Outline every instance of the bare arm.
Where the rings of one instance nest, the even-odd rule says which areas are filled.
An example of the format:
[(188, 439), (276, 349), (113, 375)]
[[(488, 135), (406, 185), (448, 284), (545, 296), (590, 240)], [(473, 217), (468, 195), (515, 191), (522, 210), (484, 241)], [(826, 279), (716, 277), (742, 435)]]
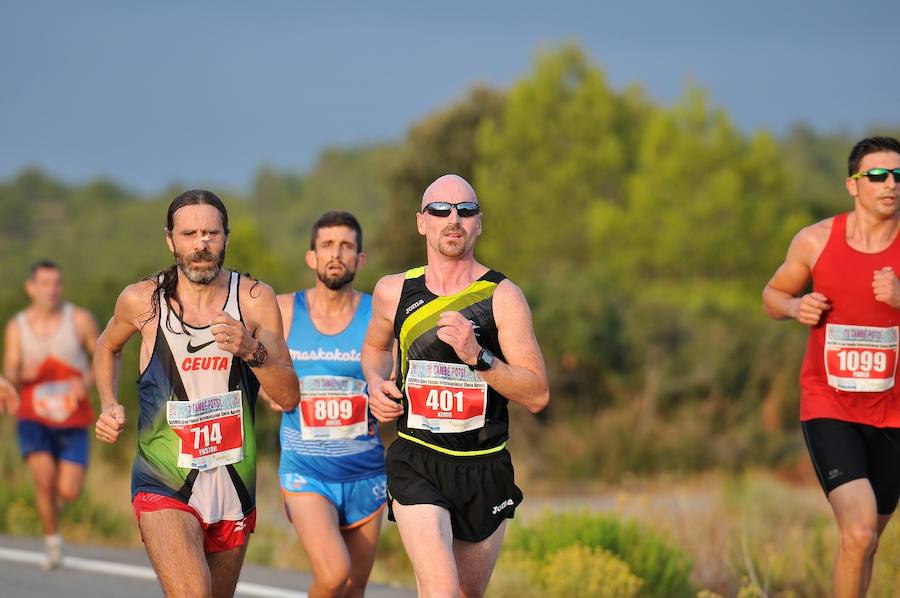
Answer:
[[(507, 279), (499, 284), (493, 295), (493, 311), (498, 330), (498, 340), (506, 361), (495, 358), (492, 368), (478, 373), (493, 389), (511, 401), (521, 404), (534, 414), (540, 411), (549, 404), (549, 388), (544, 360), (533, 330), (531, 313), (524, 295), (518, 287)], [(458, 312), (443, 312), (438, 322), (440, 328), (436, 336), (453, 347), (460, 359), (470, 365), (475, 365), (481, 347), (476, 340), (472, 324)]]
[(404, 278), (403, 273), (382, 278), (377, 284), (373, 292), (372, 315), (362, 347), (361, 367), (368, 386), (371, 412), (379, 421), (386, 422), (394, 420), (403, 413), (403, 406), (397, 401), (403, 396), (395, 382), (390, 378), (394, 365), (393, 347), (394, 343), (393, 332), (394, 317), (398, 306)]
[(830, 308), (829, 299), (820, 293), (814, 292), (799, 296), (812, 280), (812, 269), (826, 242), (830, 231), (830, 221), (823, 221), (802, 230), (795, 236), (789, 248), (784, 262), (777, 270), (764, 289), (762, 296), (764, 313), (774, 319), (784, 319), (793, 318), (806, 325), (813, 326), (819, 323), (823, 313)]
[(16, 390), (13, 385), (0, 375), (0, 414), (5, 412), (13, 416), (17, 412), (19, 403), (19, 398)]
[[(287, 294), (278, 294), (276, 298), (280, 312), (283, 324), (284, 338), (286, 342), (289, 335), (293, 314), (293, 305), (294, 293)], [(269, 406), (273, 410), (279, 412), (285, 411), (281, 406), (276, 403), (266, 394), (265, 390), (261, 388), (259, 394), (259, 398), (263, 399)]]
[(101, 413), (95, 426), (95, 435), (97, 439), (105, 442), (114, 443), (124, 429), (126, 423), (124, 409), (119, 403), (117, 397), (118, 384), (121, 370), (121, 353), (128, 340), (136, 333), (140, 331), (139, 319), (141, 315), (146, 313), (150, 305), (151, 283), (143, 282), (127, 286), (118, 297), (113, 315), (106, 327), (95, 343), (93, 355), (93, 374), (101, 405)]
[(261, 366), (253, 368), (262, 389), (268, 397), (286, 411), (294, 409), (300, 402), (299, 383), (283, 336), (284, 330), (280, 311), (274, 292), (271, 287), (263, 283), (253, 281), (251, 289), (244, 291), (242, 286), (242, 303), (249, 328), (242, 326), (223, 312), (213, 321), (212, 333), (216, 335), (226, 332), (233, 339), (228, 343), (219, 343), (219, 346), (246, 361), (252, 360), (261, 342), (266, 348), (269, 357)]
[[(89, 356), (93, 356), (95, 350), (98, 337), (98, 330), (96, 322), (91, 314), (87, 310), (80, 308), (75, 308), (74, 320), (77, 334), (81, 345)], [(93, 382), (93, 376), (89, 368), (83, 379), (85, 391), (89, 393), (89, 389)]]
[(21, 353), (20, 333), (14, 319), (10, 319), (7, 323), (5, 331), (4, 348), (3, 373), (9, 383), (16, 387), (21, 386), (22, 381), (21, 368), (22, 364)]

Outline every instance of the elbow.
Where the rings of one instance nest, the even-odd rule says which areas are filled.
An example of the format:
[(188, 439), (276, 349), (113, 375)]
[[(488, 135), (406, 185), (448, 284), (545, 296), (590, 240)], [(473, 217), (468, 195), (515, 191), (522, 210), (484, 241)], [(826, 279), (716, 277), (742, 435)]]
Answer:
[(286, 397), (285, 396), (286, 400), (279, 405), (286, 411), (292, 411), (299, 405), (300, 401), (300, 396), (299, 391), (292, 393)]
[(528, 409), (532, 414), (536, 414), (542, 411), (548, 406), (550, 398), (549, 389), (545, 387), (542, 392), (535, 396), (533, 401), (529, 404)]

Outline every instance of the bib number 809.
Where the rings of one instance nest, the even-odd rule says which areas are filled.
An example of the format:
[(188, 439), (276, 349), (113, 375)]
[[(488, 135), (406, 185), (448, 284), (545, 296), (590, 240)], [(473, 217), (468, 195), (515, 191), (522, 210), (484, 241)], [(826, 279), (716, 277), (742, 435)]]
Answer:
[(316, 420), (334, 420), (338, 419), (347, 420), (351, 418), (353, 410), (352, 403), (349, 399), (342, 399), (340, 400), (320, 400), (315, 402), (314, 410), (314, 416)]

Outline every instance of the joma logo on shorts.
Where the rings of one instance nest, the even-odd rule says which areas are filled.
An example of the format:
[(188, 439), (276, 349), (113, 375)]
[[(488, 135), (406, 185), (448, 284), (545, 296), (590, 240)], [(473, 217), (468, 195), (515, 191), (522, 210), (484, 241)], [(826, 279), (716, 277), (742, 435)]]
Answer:
[(493, 507), (492, 514), (495, 515), (509, 506), (513, 506), (515, 502), (511, 499), (508, 499), (498, 505)]

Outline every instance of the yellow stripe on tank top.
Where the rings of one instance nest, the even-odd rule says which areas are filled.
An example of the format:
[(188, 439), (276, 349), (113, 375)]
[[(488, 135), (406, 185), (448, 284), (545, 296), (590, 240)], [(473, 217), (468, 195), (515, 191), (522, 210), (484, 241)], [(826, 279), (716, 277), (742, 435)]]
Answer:
[[(399, 338), (400, 346), (404, 355), (408, 355), (408, 351), (414, 341), (427, 331), (435, 327), (442, 311), (452, 310), (459, 311), (490, 298), (498, 283), (487, 281), (477, 281), (459, 293), (453, 295), (441, 296), (422, 306), (406, 319), (401, 327)], [(405, 376), (407, 364), (403, 362), (401, 375)]]

